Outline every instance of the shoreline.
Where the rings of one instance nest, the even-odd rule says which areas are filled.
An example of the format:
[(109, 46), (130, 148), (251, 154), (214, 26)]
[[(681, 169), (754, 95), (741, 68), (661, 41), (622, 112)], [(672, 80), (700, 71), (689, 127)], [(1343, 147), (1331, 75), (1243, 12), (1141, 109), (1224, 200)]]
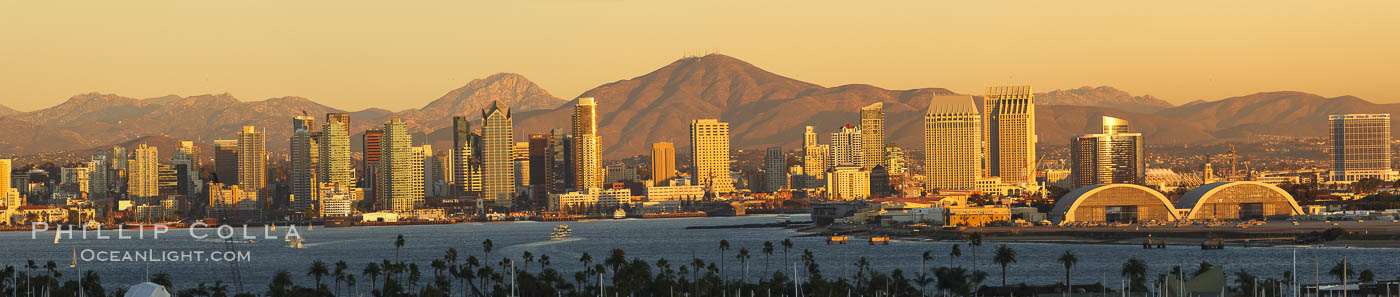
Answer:
[[(986, 241), (1057, 244), (1122, 245), (1144, 246), (1151, 240), (1151, 245), (1143, 249), (1154, 249), (1163, 246), (1191, 246), (1198, 247), (1209, 245), (1227, 248), (1290, 247), (1321, 248), (1400, 248), (1400, 224), (1355, 223), (1336, 225), (1330, 223), (1314, 222), (1295, 225), (1277, 222), (1260, 225), (1256, 228), (1227, 228), (1199, 226), (1172, 226), (1078, 227), (1041, 226), (1029, 227), (980, 227), (957, 231), (937, 230), (917, 230), (880, 226), (844, 225), (795, 227), (805, 237), (820, 237), (836, 235), (847, 235), (865, 240), (878, 236), (888, 236), (898, 242), (966, 242), (965, 234), (980, 233)], [(1321, 239), (1331, 228), (1340, 228), (1349, 232), (1339, 237), (1331, 239)]]

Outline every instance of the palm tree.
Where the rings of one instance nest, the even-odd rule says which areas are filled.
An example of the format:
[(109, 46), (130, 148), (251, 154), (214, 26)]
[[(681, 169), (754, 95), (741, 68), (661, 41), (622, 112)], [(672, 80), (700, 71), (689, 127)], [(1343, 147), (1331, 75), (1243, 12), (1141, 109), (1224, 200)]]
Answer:
[(1129, 290), (1132, 291), (1140, 291), (1145, 288), (1145, 279), (1148, 268), (1146, 262), (1134, 257), (1125, 262), (1121, 270), (1121, 276), (1128, 278), (1131, 284)]
[(539, 256), (538, 264), (539, 263), (541, 272), (544, 272), (546, 266), (550, 265), (550, 257), (547, 255), (543, 255), (543, 254)]
[(323, 277), (329, 274), (328, 268), (325, 263), (321, 260), (317, 258), (312, 264), (307, 273), (308, 276), (312, 276), (315, 280), (317, 289), (323, 286), (321, 281)]
[(482, 244), (482, 248), (486, 256), (484, 257), (482, 262), (487, 263), (489, 266), (489, 256), (492, 251), (494, 247), (494, 246), (493, 242), (489, 239), (485, 239)]
[(348, 268), (348, 264), (342, 260), (335, 263), (334, 266), (335, 267), (332, 274), (335, 281), (335, 295), (340, 295), (340, 285), (345, 279), (346, 274), (345, 272)]
[(396, 262), (399, 258), (399, 250), (404, 246), (405, 242), (405, 240), (402, 234), (398, 234), (396, 240), (395, 239), (396, 255)]
[(784, 260), (784, 264), (782, 265), (788, 265), (788, 252), (792, 247), (793, 249), (793, 244), (790, 238), (786, 238), (780, 243), (783, 248)]
[[(583, 264), (583, 271), (585, 279), (590, 275), (590, 264), (593, 258), (585, 251), (580, 257), (578, 261)], [(584, 283), (581, 282), (579, 285), (581, 288), (584, 287)]]
[(377, 290), (377, 283), (376, 279), (382, 272), (380, 267), (377, 263), (373, 262), (369, 262), (366, 266), (362, 271), (362, 275), (367, 276), (371, 281), (371, 291)]
[(949, 262), (950, 264), (954, 262), (953, 259), (956, 257), (961, 257), (962, 253), (959, 244), (954, 244), (951, 249), (949, 255)]
[(920, 285), (920, 296), (927, 296), (925, 288), (928, 284), (932, 283), (934, 279), (929, 276), (927, 272), (922, 271), (915, 274), (916, 278), (915, 277), (915, 282)]
[(720, 271), (722, 283), (727, 282), (727, 277), (725, 277), (725, 270), (724, 265), (725, 266), (724, 252), (728, 250), (730, 246), (729, 241), (722, 239), (720, 242), (719, 249), (721, 254), (720, 261)]
[(922, 259), (921, 257), (922, 262), (920, 271), (923, 272), (927, 271), (927, 262), (931, 260), (932, 258), (931, 254), (931, 250), (926, 250), (922, 255)]
[(978, 271), (977, 262), (976, 252), (978, 247), (982, 244), (982, 234), (977, 232), (973, 232), (968, 237), (969, 243), (972, 253), (972, 270), (974, 274)]
[(768, 274), (769, 270), (768, 262), (769, 258), (773, 253), (775, 249), (771, 241), (765, 241), (762, 251), (764, 255), (764, 269), (763, 273), (760, 278), (760, 280), (764, 279), (766, 274)]
[(1057, 260), (1057, 262), (1061, 263), (1064, 267), (1066, 271), (1066, 281), (1065, 279), (1066, 291), (1067, 293), (1071, 291), (1071, 271), (1074, 266), (1077, 263), (1078, 259), (1075, 254), (1068, 250), (1066, 250)]
[(357, 290), (356, 285), (356, 279), (354, 275), (353, 274), (349, 274), (347, 275), (346, 276), (346, 280), (345, 280), (347, 285), (351, 290), (351, 295), (356, 295)]
[(529, 273), (528, 269), (531, 263), (533, 263), (534, 259), (534, 258), (533, 254), (528, 251), (524, 251), (522, 255), (522, 259), (524, 262), (524, 272)]
[(1337, 278), (1339, 282), (1341, 282), (1356, 276), (1356, 274), (1352, 268), (1354, 267), (1349, 264), (1347, 260), (1343, 259), (1344, 260), (1339, 261), (1336, 265), (1329, 270), (1329, 275), (1333, 276)]
[[(55, 278), (57, 268), (57, 264), (53, 261), (49, 261), (43, 266), (48, 272), (48, 278), (46, 281), (46, 286), (47, 290), (52, 291), (53, 287), (53, 281)], [(164, 275), (168, 278), (168, 274), (161, 273), (160, 275)], [(166, 287), (174, 291), (170, 286)]]
[(742, 278), (740, 282), (741, 284), (747, 281), (747, 261), (750, 257), (749, 252), (746, 248), (741, 248), (736, 255), (736, 259), (738, 259), (741, 263), (741, 269), (742, 273), (741, 276)]
[(1010, 263), (1016, 262), (1016, 253), (1014, 249), (1010, 248), (1006, 245), (1002, 243), (997, 249), (993, 259), (994, 262), (1001, 266), (1002, 270), (1001, 277), (1002, 281), (1001, 284), (1004, 288), (1006, 285), (1007, 268)]

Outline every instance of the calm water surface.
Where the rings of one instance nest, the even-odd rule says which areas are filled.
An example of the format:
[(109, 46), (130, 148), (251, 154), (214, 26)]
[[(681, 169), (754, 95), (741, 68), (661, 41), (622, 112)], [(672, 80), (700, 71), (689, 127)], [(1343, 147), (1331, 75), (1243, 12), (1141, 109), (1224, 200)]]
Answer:
[[(415, 226), (298, 229), (305, 239), (305, 249), (290, 249), (284, 241), (260, 239), (251, 244), (236, 244), (238, 250), (251, 252), (251, 261), (239, 263), (245, 289), (261, 291), (277, 270), (289, 270), (297, 282), (307, 286), (314, 281), (304, 273), (313, 261), (320, 259), (330, 264), (343, 259), (356, 274), (369, 262), (396, 258), (395, 237), (402, 234), (407, 242), (396, 256), (419, 265), (428, 279), (431, 275), (430, 261), (441, 258), (447, 248), (457, 247), (462, 262), (469, 255), (484, 257), (480, 242), (490, 238), (496, 246), (489, 259), (494, 266), (503, 255), (518, 259), (526, 251), (551, 257), (552, 266), (570, 273), (582, 267), (578, 259), (584, 252), (591, 254), (597, 264), (614, 248), (623, 249), (629, 258), (637, 257), (651, 261), (665, 257), (675, 266), (697, 257), (711, 262), (720, 258), (719, 241), (726, 238), (732, 246), (724, 255), (730, 276), (738, 277), (742, 271), (734, 255), (741, 248), (750, 249), (749, 276), (755, 280), (764, 269), (763, 241), (773, 241), (777, 249), (768, 261), (769, 269), (778, 269), (784, 257), (779, 241), (791, 238), (795, 247), (787, 253), (789, 261), (797, 261), (803, 249), (811, 250), (819, 259), (825, 277), (854, 274), (854, 262), (864, 256), (879, 270), (905, 269), (907, 276), (920, 268), (922, 252), (931, 251), (934, 256), (929, 265), (952, 265), (971, 266), (973, 251), (963, 242), (896, 242), (887, 246), (870, 246), (854, 240), (848, 245), (827, 245), (823, 239), (780, 228), (686, 230), (685, 226), (722, 225), (774, 222), (774, 216), (569, 222), (574, 231), (570, 240), (550, 241), (547, 236), (557, 223), (528, 222)], [(1400, 271), (1400, 249), (1346, 248), (1236, 248), (1206, 251), (1190, 246), (1172, 246), (1165, 249), (1143, 250), (1140, 246), (1025, 243), (1006, 243), (1017, 251), (1017, 261), (1008, 268), (1007, 282), (1045, 284), (1063, 281), (1064, 268), (1053, 259), (1069, 249), (1081, 259), (1074, 270), (1074, 283), (1094, 283), (1106, 278), (1112, 285), (1119, 282), (1118, 273), (1125, 259), (1136, 257), (1147, 261), (1151, 275), (1165, 273), (1177, 265), (1193, 269), (1202, 261), (1224, 266), (1230, 273), (1242, 269), (1252, 273), (1276, 278), (1292, 268), (1293, 253), (1297, 252), (1300, 281), (1312, 282), (1315, 256), (1321, 263), (1323, 281), (1330, 279), (1325, 272), (1345, 254), (1359, 270), (1372, 269), (1379, 279), (1394, 279)], [(0, 266), (12, 265), (21, 271), (26, 260), (35, 260), (41, 266), (49, 260), (57, 263), (67, 279), (74, 271), (68, 267), (74, 250), (157, 251), (225, 251), (223, 243), (213, 239), (195, 240), (183, 228), (164, 234), (159, 240), (73, 239), (52, 244), (53, 232), (39, 234), (32, 240), (30, 232), (0, 232)], [(126, 286), (141, 281), (149, 273), (170, 273), (177, 290), (205, 282), (230, 279), (231, 266), (225, 262), (102, 262), (79, 260), (79, 269), (99, 271), (106, 286)], [(978, 268), (989, 273), (988, 283), (1000, 282), (1000, 268), (990, 261), (998, 242), (988, 241), (976, 253)], [(954, 244), (962, 244), (963, 257), (949, 259), (948, 252)], [(794, 220), (805, 221), (807, 216), (794, 216)], [(260, 227), (248, 232), (262, 235)], [(281, 226), (275, 236), (287, 231)], [(791, 271), (791, 262), (783, 267)]]

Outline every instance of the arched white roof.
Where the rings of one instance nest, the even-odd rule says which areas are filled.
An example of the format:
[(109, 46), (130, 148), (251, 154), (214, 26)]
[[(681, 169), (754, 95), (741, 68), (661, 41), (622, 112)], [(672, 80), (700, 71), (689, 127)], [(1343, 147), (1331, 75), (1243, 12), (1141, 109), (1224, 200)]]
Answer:
[(1186, 193), (1179, 199), (1176, 207), (1179, 209), (1191, 209), (1189, 217), (1194, 217), (1207, 199), (1222, 190), (1230, 187), (1244, 185), (1256, 185), (1268, 189), (1285, 198), (1293, 210), (1293, 214), (1298, 215), (1303, 214), (1303, 211), (1292, 195), (1274, 185), (1255, 181), (1223, 181), (1203, 185)]
[(1059, 218), (1061, 222), (1072, 222), (1077, 220), (1073, 216), (1075, 210), (1085, 199), (1105, 190), (1119, 188), (1128, 188), (1138, 190), (1147, 193), (1160, 201), (1169, 214), (1170, 219), (1174, 221), (1179, 219), (1177, 215), (1176, 209), (1164, 195), (1157, 191), (1140, 185), (1132, 184), (1098, 184), (1077, 188), (1059, 199), (1050, 214), (1053, 218)]

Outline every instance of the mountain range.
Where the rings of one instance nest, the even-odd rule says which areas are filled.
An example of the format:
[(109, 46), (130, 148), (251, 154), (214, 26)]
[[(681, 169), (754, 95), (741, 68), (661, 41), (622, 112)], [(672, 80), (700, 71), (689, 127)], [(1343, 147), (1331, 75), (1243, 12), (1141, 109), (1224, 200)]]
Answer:
[[(887, 141), (908, 148), (921, 148), (922, 118), (933, 95), (960, 93), (942, 88), (891, 90), (865, 84), (851, 84), (828, 87), (784, 77), (730, 56), (716, 54), (683, 58), (646, 74), (601, 85), (576, 96), (597, 98), (599, 130), (606, 159), (646, 154), (651, 142), (671, 141), (683, 152), (688, 149), (688, 124), (693, 119), (714, 118), (730, 123), (732, 148), (749, 149), (776, 146), (793, 149), (800, 145), (803, 126), (813, 126), (824, 135), (847, 123), (858, 123), (857, 109), (871, 103), (884, 102)], [(266, 131), (270, 151), (285, 151), (291, 131), (290, 117), (307, 113), (321, 120), (326, 112), (346, 112), (302, 97), (284, 97), (244, 102), (227, 93), (184, 97), (177, 96), (137, 99), (111, 94), (91, 93), (76, 95), (51, 108), (7, 114), (7, 108), (0, 108), (0, 128), (11, 133), (0, 141), (0, 154), (7, 156), (82, 150), (124, 144), (143, 137), (198, 140), (232, 139), (241, 126), (254, 125)], [(1101, 114), (1130, 120), (1133, 131), (1144, 133), (1149, 144), (1203, 143), (1221, 141), (1247, 141), (1258, 135), (1322, 137), (1328, 114), (1398, 112), (1400, 104), (1378, 104), (1350, 96), (1331, 98), (1300, 92), (1267, 92), (1176, 106), (1150, 95), (1135, 95), (1111, 87), (1101, 86), (1037, 93), (1037, 131), (1041, 145), (1065, 144), (1073, 135), (1097, 132)], [(355, 150), (359, 150), (358, 133), (382, 125), (392, 115), (405, 119), (416, 141), (444, 148), (450, 143), (450, 116), (464, 116), (478, 120), (481, 109), (497, 99), (512, 108), (517, 140), (558, 127), (568, 131), (574, 103), (554, 96), (520, 74), (502, 73), (470, 81), (419, 108), (396, 112), (374, 108), (351, 112), (352, 131), (357, 131)]]

